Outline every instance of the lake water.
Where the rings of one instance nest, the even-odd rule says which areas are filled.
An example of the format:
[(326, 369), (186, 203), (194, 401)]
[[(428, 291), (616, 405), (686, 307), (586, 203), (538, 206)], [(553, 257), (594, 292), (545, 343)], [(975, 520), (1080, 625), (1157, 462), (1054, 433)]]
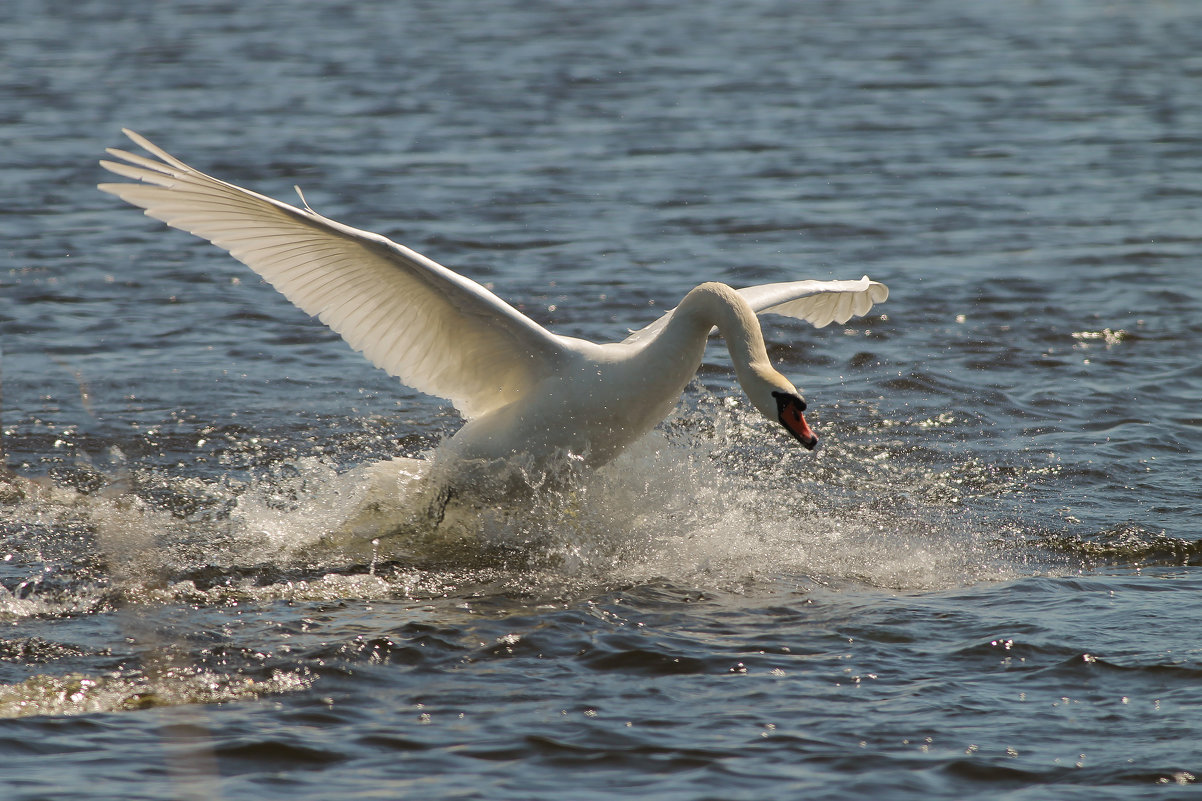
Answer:
[[(41, 488), (0, 504), (0, 793), (6, 799), (737, 799), (1186, 798), (1202, 773), (1202, 179), (1202, 5), (1188, 0), (1152, 2), (511, 2), (147, 3), (8, 0), (0, 56), (0, 346), (4, 351), (2, 424), (9, 466)], [(743, 284), (870, 275), (893, 293), (870, 317), (823, 329), (765, 317), (772, 359), (805, 390), (822, 447), (810, 454), (751, 413), (717, 341), (675, 416), (609, 468), (480, 523), (479, 537), (436, 547), (425, 541), (332, 547), (325, 536), (357, 502), (356, 464), (432, 451), (460, 422), (448, 405), (400, 387), (228, 256), (95, 190), (105, 146), (126, 146), (120, 127), (133, 128), (204, 171), (291, 202), (295, 183), (321, 213), (387, 235), (480, 281), (556, 332), (609, 341), (647, 323), (703, 279)]]

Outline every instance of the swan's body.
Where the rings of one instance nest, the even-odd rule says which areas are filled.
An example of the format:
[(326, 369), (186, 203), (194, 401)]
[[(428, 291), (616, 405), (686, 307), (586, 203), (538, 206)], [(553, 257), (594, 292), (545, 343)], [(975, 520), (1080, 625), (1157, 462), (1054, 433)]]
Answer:
[(752, 402), (767, 418), (777, 420), (808, 449), (817, 441), (801, 413), (806, 405), (793, 385), (769, 363), (756, 313), (778, 313), (807, 320), (819, 327), (865, 313), (888, 296), (888, 288), (865, 277), (857, 281), (808, 281), (763, 285), (737, 291), (717, 282), (698, 285), (676, 308), (620, 343), (600, 344), (552, 334), (477, 283), (387, 239), (221, 181), (193, 169), (131, 131), (127, 135), (159, 160), (111, 149), (107, 152), (127, 163), (101, 161), (106, 169), (139, 182), (100, 184), (100, 188), (144, 209), (146, 214), (211, 241), (257, 272), (297, 305), (334, 329), (372, 362), (417, 390), (449, 399), (468, 421), (442, 449), (458, 463), (488, 463), (520, 455), (541, 461), (573, 453), (590, 465), (603, 464), (666, 418), (700, 364), (709, 335), (716, 326), (726, 340), (739, 380)]

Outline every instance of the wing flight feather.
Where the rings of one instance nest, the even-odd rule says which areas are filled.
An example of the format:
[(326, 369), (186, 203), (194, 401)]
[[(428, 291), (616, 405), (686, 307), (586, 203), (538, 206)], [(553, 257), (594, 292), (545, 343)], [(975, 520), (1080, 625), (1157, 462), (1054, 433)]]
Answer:
[[(777, 314), (804, 320), (820, 328), (833, 322), (844, 323), (853, 317), (866, 315), (875, 304), (884, 302), (888, 297), (889, 292), (886, 286), (865, 276), (858, 280), (821, 281), (813, 280), (765, 284), (737, 290), (757, 314)], [(670, 310), (648, 326), (632, 333), (624, 342), (632, 343), (654, 336), (665, 326), (671, 315)]]
[(377, 234), (361, 230), (206, 175), (180, 161), (131, 130), (124, 133), (155, 159), (112, 148), (107, 152), (119, 161), (101, 161), (105, 169), (137, 183), (103, 183), (99, 188), (145, 210), (147, 215), (212, 242), (251, 268), (305, 312), (320, 319), (377, 366), (419, 391), (451, 400), (466, 418), (477, 417), (514, 401), (554, 369), (563, 352), (560, 340), (479, 284)]

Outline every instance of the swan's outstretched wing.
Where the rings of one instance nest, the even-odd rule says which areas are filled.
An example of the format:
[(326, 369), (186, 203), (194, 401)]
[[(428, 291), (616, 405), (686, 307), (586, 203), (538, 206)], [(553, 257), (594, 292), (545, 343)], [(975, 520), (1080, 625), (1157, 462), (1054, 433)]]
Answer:
[(512, 402), (555, 367), (562, 348), (558, 339), (477, 283), (379, 235), (354, 228), (211, 177), (185, 164), (128, 129), (125, 134), (158, 160), (110, 148), (109, 154), (127, 163), (100, 161), (107, 170), (140, 183), (104, 183), (98, 187), (144, 209), (147, 215), (211, 241), (254, 270), (305, 312), (317, 317), (378, 366), (417, 390), (451, 400), (466, 418), (473, 418)]
[(777, 314), (804, 320), (819, 328), (834, 322), (843, 324), (852, 317), (866, 315), (875, 304), (884, 302), (890, 293), (885, 285), (864, 276), (857, 281), (801, 281), (760, 285), (738, 290), (758, 314)]
[[(758, 314), (777, 314), (804, 320), (820, 328), (832, 322), (844, 323), (852, 317), (866, 315), (873, 305), (885, 301), (889, 294), (888, 287), (865, 276), (858, 280), (824, 281), (812, 280), (767, 284), (738, 289), (739, 293)], [(670, 310), (650, 325), (631, 334), (624, 342), (630, 343), (645, 339), (655, 334), (666, 325), (671, 314)]]

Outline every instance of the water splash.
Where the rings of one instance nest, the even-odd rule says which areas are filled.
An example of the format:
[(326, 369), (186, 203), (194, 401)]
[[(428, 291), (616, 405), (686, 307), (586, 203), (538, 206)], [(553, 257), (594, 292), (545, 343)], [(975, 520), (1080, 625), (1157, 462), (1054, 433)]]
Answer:
[[(4, 549), (0, 563), (0, 621), (93, 619), (104, 628), (92, 648), (120, 641), (136, 643), (102, 659), (117, 669), (78, 671), (79, 659), (55, 654), (20, 661), (40, 672), (0, 686), (0, 716), (61, 715), (246, 699), (304, 689), (310, 681), (303, 658), (283, 647), (264, 662), (257, 653), (274, 624), (273, 605), (407, 603), (450, 598), (514, 598), (528, 604), (584, 599), (631, 586), (670, 586), (743, 593), (771, 585), (860, 584), (906, 590), (935, 589), (1012, 576), (1016, 568), (989, 519), (974, 514), (972, 500), (1010, 491), (1025, 478), (970, 461), (955, 465), (937, 462), (905, 435), (954, 426), (954, 420), (888, 421), (863, 408), (849, 415), (867, 425), (826, 425), (826, 445), (813, 455), (766, 436), (761, 419), (735, 401), (705, 396), (603, 469), (583, 474), (568, 459), (559, 481), (539, 483), (518, 505), (476, 505), (429, 491), (427, 460), (376, 460), (349, 470), (329, 456), (284, 457), (251, 474), (202, 477), (184, 469), (132, 465), (116, 455), (104, 469), (89, 464), (85, 481), (66, 470), (57, 481), (20, 479), (0, 510)], [(188, 642), (197, 627), (219, 629), (244, 610), (258, 610), (265, 626), (245, 649), (234, 641), (215, 647)]]
[[(27, 481), (23, 497), (4, 507), (10, 540), (59, 548), (57, 573), (78, 578), (65, 598), (27, 589), (0, 597), (0, 615), (20, 617), (131, 602), (220, 602), (235, 593), (257, 598), (400, 596), (421, 591), (424, 573), (543, 586), (566, 582), (578, 590), (662, 579), (705, 586), (739, 583), (747, 578), (787, 575), (900, 588), (937, 588), (1009, 575), (997, 532), (967, 510), (966, 497), (1001, 493), (1012, 476), (981, 464), (935, 467), (886, 420), (840, 435), (833, 427), (824, 449), (813, 455), (780, 446), (737, 402), (705, 397), (607, 467), (536, 487), (520, 504), (477, 506), (450, 498), (434, 513), (421, 459), (380, 460), (348, 471), (326, 458), (313, 456), (281, 461), (241, 481), (228, 476), (208, 480), (160, 468), (123, 470), (97, 492)], [(37, 554), (28, 553), (16, 562), (34, 570)], [(924, 420), (903, 424), (924, 431)]]

